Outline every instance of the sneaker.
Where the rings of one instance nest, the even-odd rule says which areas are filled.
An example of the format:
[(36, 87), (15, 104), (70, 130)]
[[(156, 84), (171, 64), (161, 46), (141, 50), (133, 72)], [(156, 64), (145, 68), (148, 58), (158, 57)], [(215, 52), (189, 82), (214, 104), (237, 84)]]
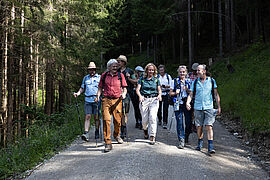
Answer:
[(88, 133), (85, 133), (81, 136), (82, 140), (83, 140), (87, 142), (89, 141), (89, 137)]
[(163, 129), (167, 129), (167, 124), (165, 123), (163, 123)]
[(201, 151), (201, 150), (203, 146), (203, 139), (199, 139), (198, 142), (198, 147), (197, 145), (196, 150)]
[(160, 122), (159, 120), (158, 125), (161, 125), (161, 121)]
[(112, 144), (105, 144), (105, 147), (104, 152), (108, 152), (112, 150)]
[(119, 144), (123, 144), (123, 139), (122, 141), (121, 137), (117, 136), (115, 139), (118, 143)]
[(95, 131), (95, 139), (98, 139), (99, 137), (99, 130), (97, 128)]
[(149, 138), (148, 134), (148, 130), (144, 130), (144, 138), (147, 139)]
[(184, 141), (184, 139), (180, 139), (178, 147), (179, 149), (183, 149), (185, 144)]
[(154, 136), (150, 136), (150, 145), (154, 145), (155, 143), (155, 137)]

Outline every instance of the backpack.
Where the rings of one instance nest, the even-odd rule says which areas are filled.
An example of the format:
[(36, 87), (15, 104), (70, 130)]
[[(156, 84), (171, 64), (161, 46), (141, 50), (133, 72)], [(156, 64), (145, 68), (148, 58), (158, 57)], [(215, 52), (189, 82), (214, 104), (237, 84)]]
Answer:
[[(196, 90), (196, 86), (198, 81), (198, 77), (196, 80), (195, 78), (194, 84), (194, 88), (192, 102), (193, 100), (192, 105), (193, 106), (194, 106), (195, 98)], [(210, 77), (211, 79), (212, 88), (211, 91), (213, 102), (213, 106), (214, 104), (215, 99), (214, 96), (214, 81), (212, 77)]]
[[(167, 94), (168, 96), (168, 101), (169, 105), (174, 105), (173, 97), (169, 96), (169, 94)], [(168, 85), (169, 83), (169, 75), (166, 73), (165, 73), (168, 81)], [(160, 76), (160, 74), (158, 74), (157, 77), (158, 79)]]
[[(181, 91), (181, 83), (178, 83), (178, 82), (180, 78), (178, 77), (174, 79), (174, 84), (176, 84), (175, 88), (179, 87), (180, 85), (180, 93)], [(185, 80), (185, 84), (189, 85), (188, 86), (189, 89), (190, 87), (190, 82), (187, 80)], [(183, 98), (185, 99), (182, 99), (184, 103), (185, 105), (185, 103), (187, 99), (188, 98)]]

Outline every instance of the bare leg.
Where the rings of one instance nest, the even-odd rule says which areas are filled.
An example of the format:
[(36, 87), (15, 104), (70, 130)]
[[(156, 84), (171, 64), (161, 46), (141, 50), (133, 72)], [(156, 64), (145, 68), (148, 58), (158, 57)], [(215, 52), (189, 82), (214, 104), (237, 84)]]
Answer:
[(198, 139), (202, 139), (203, 137), (203, 127), (201, 126), (197, 126), (197, 131)]
[(91, 114), (87, 114), (85, 117), (85, 131), (87, 131), (88, 133), (90, 126)]
[(206, 125), (207, 133), (208, 140), (213, 140), (213, 127), (209, 125)]

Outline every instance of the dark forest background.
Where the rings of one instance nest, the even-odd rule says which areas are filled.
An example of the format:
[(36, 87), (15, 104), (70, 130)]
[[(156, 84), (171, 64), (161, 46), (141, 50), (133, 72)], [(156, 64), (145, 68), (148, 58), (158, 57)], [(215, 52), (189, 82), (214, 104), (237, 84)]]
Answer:
[(268, 43), (270, 38), (270, 1), (266, 0), (141, 0), (49, 0), (0, 0), (1, 11), (0, 16), (0, 56), (1, 60), (0, 67), (0, 100), (1, 104), (0, 113), (0, 146), (4, 148), (7, 144), (16, 142), (20, 137), (28, 137), (31, 133), (30, 126), (35, 123), (35, 119), (29, 112), (40, 108), (44, 114), (50, 115), (64, 111), (66, 105), (72, 103), (72, 92), (77, 90), (86, 71), (86, 67), (90, 61), (95, 61), (100, 73), (104, 71), (108, 60), (123, 54), (127, 56), (131, 67), (138, 65), (144, 66), (148, 61), (157, 64), (164, 64), (169, 67), (176, 67), (181, 64), (191, 66), (193, 62), (208, 63), (210, 58), (215, 62), (232, 54), (239, 52), (255, 42)]

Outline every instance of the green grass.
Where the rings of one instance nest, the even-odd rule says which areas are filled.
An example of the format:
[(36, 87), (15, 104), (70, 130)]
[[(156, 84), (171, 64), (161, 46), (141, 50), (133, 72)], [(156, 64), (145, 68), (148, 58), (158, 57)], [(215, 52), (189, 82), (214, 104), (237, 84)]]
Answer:
[[(48, 116), (38, 109), (30, 108), (26, 110), (29, 114), (33, 118), (35, 122), (30, 128), (30, 134), (28, 138), (22, 138), (18, 139), (16, 143), (0, 150), (1, 157), (0, 158), (0, 179), (6, 179), (7, 177), (14, 176), (34, 167), (45, 159), (52, 157), (55, 153), (62, 149), (72, 142), (81, 132), (75, 105), (71, 106), (67, 106), (64, 112), (55, 114)], [(80, 110), (81, 122), (83, 128), (84, 124), (84, 113), (82, 109), (84, 109), (82, 103), (81, 103), (79, 108)]]
[(212, 68), (212, 72), (218, 83), (218, 88), (221, 98), (221, 106), (224, 111), (229, 112), (235, 117), (240, 117), (243, 127), (253, 134), (270, 134), (270, 93), (269, 89), (270, 85), (270, 46), (259, 43), (254, 44), (244, 52), (229, 58), (230, 62), (235, 69), (235, 73), (229, 73), (227, 69), (225, 60), (217, 63)]

